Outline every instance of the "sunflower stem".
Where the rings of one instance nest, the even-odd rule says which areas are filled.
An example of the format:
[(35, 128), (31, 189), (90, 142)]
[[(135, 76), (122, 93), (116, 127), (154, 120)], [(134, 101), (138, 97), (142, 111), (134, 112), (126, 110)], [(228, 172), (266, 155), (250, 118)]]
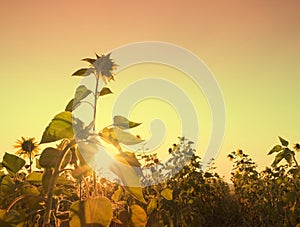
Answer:
[(57, 161), (51, 177), (50, 180), (47, 193), (46, 207), (44, 215), (44, 220), (43, 227), (50, 227), (51, 225), (50, 223), (52, 206), (54, 189), (58, 175), (59, 175), (62, 162), (64, 159), (67, 152), (76, 142), (77, 141), (73, 140), (69, 142), (65, 148), (61, 151)]
[(33, 172), (32, 171), (32, 151), (30, 151), (29, 154), (29, 162), (30, 160), (29, 169), (29, 173)]

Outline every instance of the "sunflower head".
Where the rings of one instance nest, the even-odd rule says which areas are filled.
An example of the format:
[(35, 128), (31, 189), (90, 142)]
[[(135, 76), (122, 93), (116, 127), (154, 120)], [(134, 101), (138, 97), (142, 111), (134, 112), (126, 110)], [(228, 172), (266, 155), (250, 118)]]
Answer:
[(300, 152), (300, 144), (298, 143), (297, 142), (294, 146), (294, 149), (298, 152)]
[(19, 141), (18, 139), (15, 146), (13, 147), (18, 149), (16, 153), (17, 155), (25, 157), (29, 157), (33, 154), (34, 154), (38, 153), (39, 149), (38, 144), (39, 143), (35, 142), (35, 138), (26, 138), (22, 137)]
[(112, 60), (110, 57), (110, 53), (106, 55), (100, 55), (100, 56), (96, 54), (97, 59), (93, 62), (93, 65), (97, 73), (102, 75), (102, 78), (105, 84), (111, 80), (114, 80), (113, 74), (114, 75), (113, 71), (117, 68), (117, 66)]

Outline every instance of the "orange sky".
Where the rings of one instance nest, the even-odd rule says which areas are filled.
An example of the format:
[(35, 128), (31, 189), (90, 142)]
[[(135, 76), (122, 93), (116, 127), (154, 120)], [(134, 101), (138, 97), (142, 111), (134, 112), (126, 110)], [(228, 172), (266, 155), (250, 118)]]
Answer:
[(266, 153), (277, 141), (278, 134), (294, 143), (300, 141), (299, 134), (300, 123), (298, 101), (300, 97), (299, 89), (300, 79), (300, 28), (300, 2), (295, 0), (285, 1), (195, 1), (106, 1), (29, 1), (0, 1), (0, 22), (1, 34), (0, 38), (1, 108), (0, 130), (1, 152), (14, 151), (12, 145), (20, 136), (34, 136), (39, 140), (45, 127), (53, 116), (64, 108), (65, 104), (71, 99), (75, 88), (81, 80), (69, 76), (78, 68), (85, 65), (79, 59), (92, 56), (94, 52), (105, 53), (119, 46), (134, 42), (155, 40), (173, 43), (188, 49), (202, 59), (214, 74), (223, 92), (227, 113), (226, 132), (223, 146), (216, 161), (219, 171), (227, 175), (231, 167), (225, 156), (234, 149), (241, 148), (248, 152), (260, 166), (271, 163), (272, 157), (267, 157)]

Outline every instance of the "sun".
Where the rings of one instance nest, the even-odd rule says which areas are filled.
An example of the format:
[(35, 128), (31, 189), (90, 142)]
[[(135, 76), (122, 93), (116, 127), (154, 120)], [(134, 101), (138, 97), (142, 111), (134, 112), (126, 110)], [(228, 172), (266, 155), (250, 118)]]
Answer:
[(37, 154), (39, 150), (38, 144), (39, 143), (35, 142), (35, 138), (26, 138), (22, 137), (19, 141), (18, 139), (15, 146), (13, 147), (18, 149), (16, 152), (17, 155), (22, 156), (25, 158), (27, 157), (31, 158), (33, 154)]

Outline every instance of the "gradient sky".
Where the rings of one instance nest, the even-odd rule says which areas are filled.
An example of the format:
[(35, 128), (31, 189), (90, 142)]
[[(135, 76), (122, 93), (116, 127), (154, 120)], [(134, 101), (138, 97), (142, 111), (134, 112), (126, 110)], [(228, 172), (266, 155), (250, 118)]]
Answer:
[[(81, 79), (69, 77), (75, 70), (86, 65), (79, 59), (92, 56), (94, 52), (105, 53), (119, 46), (142, 41), (162, 41), (177, 44), (191, 51), (204, 61), (213, 73), (220, 86), (224, 96), (227, 114), (226, 130), (224, 142), (216, 161), (219, 174), (229, 176), (231, 164), (226, 157), (231, 151), (240, 148), (251, 155), (261, 168), (270, 163), (273, 158), (266, 155), (270, 148), (277, 143), (278, 134), (292, 142), (300, 142), (299, 93), (300, 77), (300, 2), (296, 0), (284, 1), (275, 0), (259, 1), (181, 1), (177, 0), (167, 1), (62, 1), (8, 1), (0, 0), (0, 7), (0, 73), (1, 77), (0, 90), (1, 97), (0, 142), (0, 153), (16, 151), (11, 147), (20, 136), (35, 137), (40, 140), (43, 131), (53, 116), (61, 111), (72, 97)], [(121, 75), (110, 85), (116, 94), (127, 82)], [(204, 137), (204, 143), (199, 145), (199, 151), (206, 149), (205, 138), (209, 138), (209, 131)], [(201, 117), (210, 120), (206, 110)], [(142, 131), (138, 132), (147, 138), (147, 133)], [(132, 116), (140, 119), (138, 112)]]

